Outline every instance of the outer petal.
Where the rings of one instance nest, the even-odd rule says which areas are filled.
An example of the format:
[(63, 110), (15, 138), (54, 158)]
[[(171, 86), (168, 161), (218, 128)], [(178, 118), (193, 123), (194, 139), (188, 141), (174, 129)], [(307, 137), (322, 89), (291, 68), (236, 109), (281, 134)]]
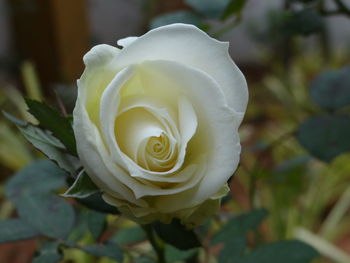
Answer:
[(129, 45), (137, 39), (139, 37), (127, 37), (122, 39), (121, 39), (117, 41), (117, 44), (120, 46), (125, 47)]
[[(128, 188), (118, 180), (113, 175), (105, 164), (105, 157), (107, 154), (105, 147), (100, 137), (99, 131), (97, 129), (90, 121), (82, 101), (78, 100), (74, 112), (74, 122), (73, 126), (77, 143), (77, 148), (80, 159), (88, 174), (93, 181), (104, 191), (112, 193), (120, 198), (122, 198), (133, 204), (141, 206), (148, 206), (143, 200), (137, 200), (130, 189)], [(116, 167), (115, 168), (114, 172), (120, 175), (126, 174), (123, 170)]]
[(147, 60), (167, 60), (179, 62), (199, 69), (205, 72), (215, 79), (224, 93), (228, 106), (234, 109), (236, 112), (241, 113), (241, 119), (245, 111), (248, 99), (248, 91), (246, 82), (244, 76), (232, 60), (228, 52), (228, 43), (218, 41), (210, 37), (205, 33), (194, 26), (183, 24), (173, 24), (152, 30), (139, 38), (135, 39), (124, 48), (114, 62), (117, 68), (123, 68), (128, 65), (133, 64), (140, 63)]
[(95, 125), (99, 125), (99, 107), (102, 94), (105, 89), (118, 72), (117, 69), (112, 67), (111, 61), (119, 55), (120, 51), (119, 49), (108, 45), (102, 44), (104, 45), (98, 45), (92, 48), (84, 57), (84, 61), (86, 68), (82, 76), (78, 81), (78, 99), (82, 101), (86, 108), (88, 112), (89, 116), (91, 120)]
[[(226, 182), (233, 173), (238, 164), (240, 152), (240, 146), (238, 132), (238, 128), (240, 121), (240, 116), (228, 106), (223, 93), (218, 86), (218, 83), (210, 76), (204, 72), (195, 68), (175, 62), (167, 61), (149, 61), (142, 64), (144, 79), (148, 78), (150, 81), (148, 85), (156, 88), (157, 83), (161, 83), (162, 86), (172, 88), (171, 83), (180, 83), (176, 88), (178, 92), (187, 98), (191, 103), (197, 115), (198, 121), (198, 126), (197, 131), (187, 146), (187, 150), (186, 157), (189, 164), (196, 163), (202, 166), (203, 162), (199, 162), (194, 159), (204, 153), (209, 155), (204, 160), (206, 167), (200, 167), (194, 177), (204, 177), (198, 185), (190, 190), (173, 195), (169, 192), (168, 194), (154, 201), (155, 205), (164, 212), (170, 212), (199, 204), (214, 195)], [(161, 82), (158, 80), (162, 78)]]

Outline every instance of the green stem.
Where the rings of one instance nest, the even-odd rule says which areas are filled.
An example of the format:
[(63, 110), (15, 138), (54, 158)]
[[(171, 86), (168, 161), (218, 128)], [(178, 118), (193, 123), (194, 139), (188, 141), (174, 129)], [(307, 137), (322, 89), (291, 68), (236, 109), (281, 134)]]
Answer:
[(163, 245), (159, 243), (159, 242), (156, 237), (155, 233), (151, 225), (142, 225), (142, 227), (144, 230), (148, 238), (148, 239), (156, 253), (158, 258), (158, 262), (161, 263), (166, 263), (164, 249)]

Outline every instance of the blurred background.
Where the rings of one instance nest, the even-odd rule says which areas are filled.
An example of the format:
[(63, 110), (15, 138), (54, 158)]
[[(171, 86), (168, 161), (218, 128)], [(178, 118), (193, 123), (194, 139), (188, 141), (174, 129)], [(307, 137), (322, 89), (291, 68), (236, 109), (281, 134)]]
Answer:
[[(82, 57), (92, 46), (102, 43), (116, 45), (118, 39), (130, 36), (138, 36), (155, 27), (175, 22), (191, 23), (206, 31), (209, 35), (230, 43), (230, 55), (246, 76), (250, 92), (250, 100), (246, 117), (240, 130), (243, 147), (241, 166), (231, 181), (231, 195), (224, 201), (221, 217), (258, 207), (266, 207), (270, 212), (269, 218), (262, 228), (263, 239), (268, 241), (280, 239), (297, 238), (309, 243), (319, 249), (324, 257), (319, 262), (350, 262), (350, 167), (349, 122), (338, 127), (336, 121), (321, 121), (309, 128), (307, 121), (316, 116), (337, 116), (349, 113), (349, 102), (335, 107), (324, 106), (339, 88), (345, 95), (341, 97), (349, 100), (350, 78), (349, 62), (350, 58), (350, 0), (116, 0), (0, 0), (0, 108), (28, 121), (36, 121), (27, 112), (22, 95), (33, 99), (46, 101), (66, 114), (71, 113), (74, 103), (75, 83), (84, 69)], [(11, 175), (35, 159), (43, 157), (20, 136), (15, 127), (0, 116), (0, 220), (15, 216), (14, 206), (5, 198), (3, 185)], [(16, 263), (29, 262), (38, 245), (36, 239), (8, 244), (0, 244), (0, 263)], [(310, 145), (313, 137), (311, 130), (323, 130), (334, 135), (328, 142), (336, 148), (320, 141)], [(331, 83), (333, 91), (320, 93), (311, 92), (324, 83)], [(328, 132), (330, 126), (344, 133)], [(76, 262), (70, 258), (63, 262)]]

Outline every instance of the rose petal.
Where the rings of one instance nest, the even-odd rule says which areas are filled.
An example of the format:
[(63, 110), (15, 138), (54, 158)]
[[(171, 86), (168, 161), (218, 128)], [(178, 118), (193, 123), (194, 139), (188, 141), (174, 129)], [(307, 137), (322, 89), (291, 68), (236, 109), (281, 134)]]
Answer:
[(132, 64), (137, 64), (149, 60), (168, 60), (182, 63), (199, 69), (205, 72), (215, 79), (224, 93), (226, 100), (226, 104), (237, 112), (245, 112), (248, 99), (248, 91), (246, 82), (244, 76), (229, 56), (228, 49), (228, 43), (218, 41), (210, 37), (205, 33), (194, 26), (183, 24), (173, 24), (166, 26), (157, 28), (136, 39), (123, 49), (119, 55), (114, 61), (115, 66), (120, 69)]
[[(188, 206), (192, 206), (200, 203), (212, 196), (221, 188), (232, 175), (238, 164), (240, 152), (240, 146), (238, 132), (238, 128), (240, 121), (240, 116), (233, 110), (227, 106), (225, 96), (214, 79), (204, 72), (194, 68), (176, 62), (164, 61), (149, 61), (142, 64), (146, 74), (152, 75), (152, 80), (157, 84), (157, 75), (164, 80), (165, 76), (169, 83), (180, 83), (176, 90), (184, 95), (193, 106), (197, 114), (198, 122), (198, 126), (196, 134), (191, 140), (187, 148), (186, 158), (190, 159), (189, 163), (194, 163), (191, 159), (203, 153), (208, 153), (207, 162), (207, 166), (205, 170), (205, 174), (198, 187), (191, 198), (183, 198), (188, 200)], [(180, 193), (173, 197), (169, 196), (165, 196), (158, 201), (163, 205), (161, 205), (179, 208), (179, 204), (184, 205), (177, 200), (182, 198)], [(161, 83), (163, 86), (168, 83)]]
[(102, 44), (104, 45), (98, 45), (92, 48), (84, 57), (84, 61), (86, 68), (80, 79), (78, 81), (78, 100), (84, 100), (84, 102), (90, 118), (96, 125), (99, 125), (99, 109), (100, 101), (103, 91), (114, 77), (117, 72), (117, 69), (111, 66), (112, 59), (118, 56), (120, 52), (120, 50), (114, 47), (108, 45)]
[(121, 39), (117, 41), (117, 43), (119, 46), (126, 47), (136, 40), (139, 37), (128, 37)]

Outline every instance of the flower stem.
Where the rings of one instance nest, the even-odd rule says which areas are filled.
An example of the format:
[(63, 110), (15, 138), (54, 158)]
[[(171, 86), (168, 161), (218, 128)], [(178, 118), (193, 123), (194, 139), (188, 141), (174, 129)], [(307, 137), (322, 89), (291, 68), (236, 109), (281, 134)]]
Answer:
[(158, 258), (158, 262), (161, 263), (166, 263), (164, 249), (163, 244), (160, 243), (156, 236), (153, 228), (152, 225), (148, 224), (149, 225), (142, 225), (142, 227), (146, 234), (148, 238), (148, 239), (156, 253)]

